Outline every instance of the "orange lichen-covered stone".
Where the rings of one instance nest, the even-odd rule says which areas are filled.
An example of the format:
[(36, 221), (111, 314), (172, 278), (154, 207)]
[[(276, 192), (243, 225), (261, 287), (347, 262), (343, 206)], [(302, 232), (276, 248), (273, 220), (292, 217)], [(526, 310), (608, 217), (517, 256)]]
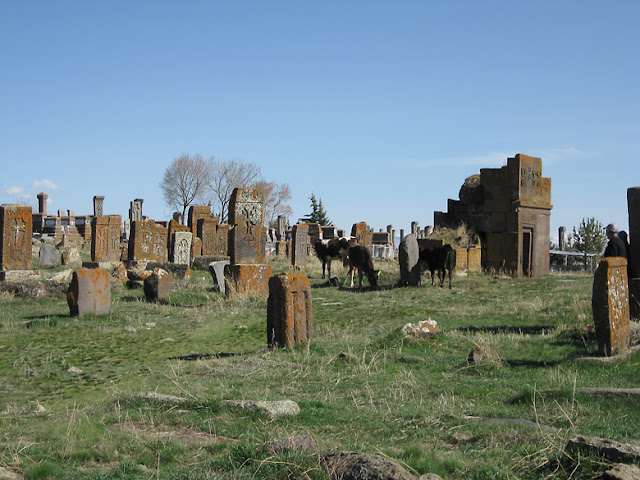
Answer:
[(111, 292), (110, 276), (108, 271), (100, 268), (94, 269), (89, 269), (83, 268), (73, 272), (72, 279), (67, 292), (67, 299), (71, 316), (83, 316), (87, 314), (105, 315), (110, 312)]
[(31, 268), (32, 252), (31, 246), (32, 224), (32, 211), (31, 207), (11, 204), (4, 204), (0, 206), (0, 270), (26, 270)]
[(269, 291), (268, 282), (273, 273), (272, 267), (268, 265), (244, 264), (242, 265), (226, 265), (224, 268), (224, 275), (227, 288), (225, 289), (228, 295), (238, 294), (251, 295), (267, 295)]
[(629, 346), (630, 338), (630, 330), (629, 293), (626, 258), (620, 257), (605, 257), (600, 263), (594, 275), (592, 298), (592, 305), (595, 329), (600, 353), (607, 356), (615, 355), (623, 351)]
[(467, 259), (468, 263), (467, 268), (469, 272), (474, 273), (482, 273), (481, 254), (481, 248), (472, 247), (468, 249)]
[(305, 342), (310, 342), (313, 335), (313, 320), (311, 290), (308, 278), (303, 273), (284, 273), (269, 278), (269, 293), (267, 315), (267, 337), (269, 346), (281, 346), (287, 348), (292, 348)]

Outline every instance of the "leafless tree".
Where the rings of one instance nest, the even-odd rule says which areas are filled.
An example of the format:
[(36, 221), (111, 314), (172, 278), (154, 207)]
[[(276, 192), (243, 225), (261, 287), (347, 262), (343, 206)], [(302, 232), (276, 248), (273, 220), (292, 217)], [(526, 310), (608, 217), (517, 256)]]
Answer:
[(210, 204), (212, 205), (214, 214), (219, 217), (221, 223), (228, 221), (228, 210), (231, 197), (234, 188), (241, 187), (250, 187), (261, 175), (260, 167), (254, 163), (241, 161), (237, 159), (225, 160), (210, 159), (212, 175), (209, 187), (210, 191)]
[(292, 214), (292, 209), (288, 202), (291, 200), (291, 192), (290, 187), (287, 183), (279, 184), (273, 182), (269, 182), (265, 180), (259, 180), (253, 183), (252, 188), (256, 188), (262, 190), (264, 194), (264, 225), (270, 227), (274, 226), (278, 215), (283, 215), (288, 216)]
[(188, 206), (192, 204), (195, 200), (200, 200), (204, 198), (207, 193), (212, 178), (211, 163), (205, 160), (198, 154), (191, 156), (187, 154), (183, 154), (173, 160), (170, 166), (166, 169), (160, 186), (163, 192), (165, 202), (168, 206), (177, 210), (181, 209), (184, 217)]

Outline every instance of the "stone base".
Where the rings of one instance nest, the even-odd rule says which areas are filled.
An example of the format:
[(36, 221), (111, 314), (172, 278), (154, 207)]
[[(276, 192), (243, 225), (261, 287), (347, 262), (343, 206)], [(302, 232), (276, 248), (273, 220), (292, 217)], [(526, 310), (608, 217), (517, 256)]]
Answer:
[(41, 280), (41, 275), (39, 270), (4, 270), (0, 272), (0, 281), (15, 282), (19, 282), (31, 280)]
[(205, 255), (201, 256), (196, 256), (193, 261), (192, 266), (193, 268), (198, 269), (205, 270), (209, 269), (209, 265), (214, 262), (225, 261), (229, 262), (229, 256), (224, 256)]
[(119, 261), (106, 261), (102, 262), (86, 261), (82, 263), (82, 268), (94, 269), (98, 268), (107, 270), (108, 271), (112, 271), (118, 267), (121, 262)]
[(191, 269), (188, 264), (184, 264), (157, 262), (148, 262), (146, 265), (146, 270), (153, 270), (156, 268), (160, 268), (165, 270), (171, 274), (173, 278), (180, 279), (189, 279), (191, 276)]
[(269, 280), (273, 273), (271, 265), (255, 264), (241, 264), (239, 265), (226, 265), (224, 268), (224, 274), (226, 285), (226, 291), (227, 295), (239, 294), (246, 295), (262, 295), (267, 296), (269, 292)]

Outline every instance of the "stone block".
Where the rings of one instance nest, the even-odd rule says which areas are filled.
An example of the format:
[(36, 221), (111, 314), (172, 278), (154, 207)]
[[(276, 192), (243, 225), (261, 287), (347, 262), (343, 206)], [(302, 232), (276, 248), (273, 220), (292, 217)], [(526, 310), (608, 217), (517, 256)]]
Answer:
[(208, 267), (213, 279), (214, 285), (215, 290), (222, 293), (226, 293), (224, 272), (225, 266), (230, 265), (230, 260), (220, 260), (209, 263)]
[(481, 254), (481, 248), (472, 247), (468, 249), (467, 256), (467, 261), (468, 263), (467, 268), (469, 272), (474, 273), (482, 273)]
[(151, 275), (144, 279), (144, 293), (147, 300), (155, 301), (169, 297), (172, 278), (168, 271), (156, 267)]
[(200, 235), (197, 235), (198, 231), (198, 224), (199, 220), (207, 218), (211, 218), (211, 210), (210, 206), (204, 205), (193, 205), (189, 207), (187, 221), (187, 225), (189, 229), (192, 233), (194, 238)]
[(312, 340), (313, 332), (313, 319), (311, 290), (309, 280), (303, 273), (284, 273), (269, 278), (269, 293), (267, 311), (267, 338), (269, 346), (280, 346), (288, 349)]
[(230, 201), (229, 212), (229, 223), (232, 227), (229, 233), (229, 255), (231, 259), (231, 264), (259, 264), (264, 263), (265, 240), (266, 234), (263, 224), (263, 205), (264, 195), (261, 190), (249, 188), (235, 188)]
[(87, 314), (104, 315), (110, 313), (111, 293), (110, 275), (108, 271), (104, 269), (89, 269), (83, 268), (73, 272), (72, 279), (67, 292), (67, 300), (70, 310), (71, 316), (83, 316)]
[(459, 248), (454, 250), (455, 267), (454, 268), (455, 272), (466, 272), (468, 268), (468, 252), (466, 248)]
[(224, 273), (227, 295), (241, 294), (244, 295), (268, 295), (269, 291), (269, 279), (272, 275), (272, 267), (268, 265), (257, 265), (253, 264), (239, 265), (230, 264), (224, 267)]
[(163, 262), (147, 262), (145, 269), (153, 271), (156, 268), (161, 268), (167, 271), (171, 274), (173, 278), (184, 279), (189, 279), (191, 276), (191, 268), (189, 264), (179, 264)]
[(156, 223), (152, 218), (145, 220), (136, 220), (131, 222), (131, 226), (128, 249), (128, 260), (146, 260), (161, 261), (162, 259), (157, 257), (155, 245)]
[(211, 255), (215, 255), (216, 232), (218, 223), (218, 218), (206, 217), (204, 218), (198, 219), (197, 226), (197, 236), (202, 240), (202, 255), (206, 256)]
[(200, 238), (196, 237), (192, 239), (191, 250), (191, 262), (193, 262), (193, 259), (202, 255), (202, 241)]
[(32, 251), (31, 244), (32, 230), (33, 226), (32, 221), (32, 211), (31, 207), (11, 204), (0, 205), (0, 270), (23, 270), (31, 268)]
[(64, 250), (61, 255), (61, 259), (62, 265), (70, 267), (82, 267), (82, 260), (80, 252), (77, 248), (72, 247)]
[(60, 263), (59, 254), (55, 247), (45, 243), (43, 243), (40, 248), (39, 253), (39, 262), (38, 264), (40, 268), (53, 268), (57, 267)]
[(629, 347), (630, 335), (629, 291), (626, 259), (619, 257), (606, 257), (600, 263), (594, 275), (592, 298), (592, 305), (595, 329), (600, 353), (606, 356), (616, 355)]
[(419, 251), (418, 242), (414, 234), (410, 234), (405, 236), (400, 244), (398, 252), (398, 258), (402, 285), (415, 286), (421, 286), (421, 267), (419, 261)]

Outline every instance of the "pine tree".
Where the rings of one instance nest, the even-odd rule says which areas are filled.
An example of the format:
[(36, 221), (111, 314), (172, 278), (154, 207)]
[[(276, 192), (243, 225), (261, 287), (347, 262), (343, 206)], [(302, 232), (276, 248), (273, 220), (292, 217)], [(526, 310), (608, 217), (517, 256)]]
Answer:
[(299, 223), (318, 223), (322, 226), (330, 225), (331, 223), (324, 208), (322, 204), (322, 200), (317, 200), (313, 193), (310, 198), (311, 202), (310, 207), (311, 205), (312, 210), (310, 214), (306, 216), (299, 219)]
[(602, 253), (607, 242), (607, 239), (602, 224), (592, 217), (587, 219), (583, 219), (577, 230), (574, 225), (571, 241), (571, 245), (576, 251), (597, 254), (601, 254)]

